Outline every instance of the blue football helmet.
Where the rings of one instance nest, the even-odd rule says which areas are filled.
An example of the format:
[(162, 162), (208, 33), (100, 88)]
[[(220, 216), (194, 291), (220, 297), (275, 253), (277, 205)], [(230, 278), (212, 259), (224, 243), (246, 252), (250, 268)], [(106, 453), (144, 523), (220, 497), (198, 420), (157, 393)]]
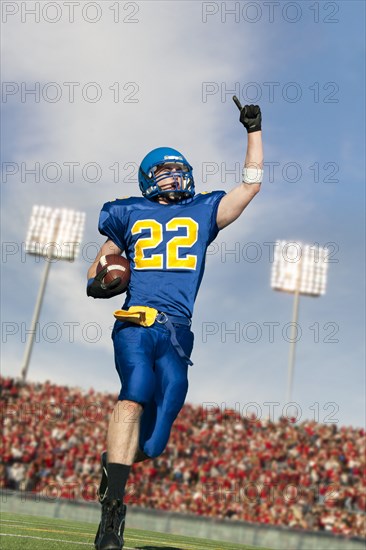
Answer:
[[(153, 150), (145, 156), (140, 165), (138, 174), (139, 186), (143, 196), (149, 199), (155, 198), (158, 196), (166, 196), (169, 200), (176, 201), (192, 197), (195, 193), (194, 181), (192, 173), (192, 168), (183, 155), (177, 150), (167, 147), (161, 147)], [(173, 183), (170, 183), (170, 187), (164, 190), (159, 186), (168, 178), (173, 179)]]

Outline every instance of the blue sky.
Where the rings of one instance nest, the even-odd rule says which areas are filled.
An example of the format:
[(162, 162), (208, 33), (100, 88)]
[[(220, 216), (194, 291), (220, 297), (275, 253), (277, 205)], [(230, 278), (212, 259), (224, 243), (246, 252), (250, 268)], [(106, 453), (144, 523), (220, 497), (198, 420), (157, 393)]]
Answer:
[[(86, 273), (91, 257), (103, 240), (96, 230), (101, 204), (118, 196), (139, 195), (134, 168), (149, 150), (165, 144), (184, 152), (193, 166), (197, 190), (230, 189), (239, 182), (238, 173), (226, 174), (245, 158), (246, 138), (229, 91), (235, 89), (243, 104), (257, 102), (262, 108), (265, 160), (275, 168), (272, 181), (267, 163), (262, 190), (240, 219), (220, 233), (207, 258), (207, 267), (195, 309), (194, 323), (195, 343), (188, 401), (249, 409), (252, 401), (264, 416), (271, 401), (279, 412), (287, 405), (285, 400), (289, 344), (281, 333), (292, 316), (292, 296), (270, 290), (270, 264), (266, 243), (282, 239), (333, 245), (335, 262), (329, 265), (327, 294), (320, 298), (301, 298), (299, 322), (303, 333), (297, 347), (293, 398), (301, 408), (299, 419), (312, 418), (316, 409), (318, 420), (357, 425), (364, 425), (364, 176), (365, 160), (364, 117), (365, 76), (363, 67), (365, 34), (363, 2), (297, 2), (274, 7), (274, 20), (270, 22), (268, 7), (256, 2), (256, 11), (245, 11), (245, 1), (236, 20), (222, 10), (233, 8), (235, 2), (132, 2), (130, 8), (121, 7), (119, 24), (113, 21), (112, 1), (99, 3), (99, 12), (75, 10), (73, 23), (62, 1), (59, 12), (40, 12), (39, 23), (20, 9), (15, 15), (3, 14), (2, 51), (2, 79), (10, 92), (2, 101), (2, 163), (12, 163), (20, 170), (14, 175), (2, 172), (2, 374), (19, 375), (25, 346), (25, 329), (29, 328), (43, 266), (21, 252), (33, 203), (67, 207), (87, 212), (82, 252), (75, 263), (59, 262), (52, 266), (40, 321), (40, 340), (34, 347), (28, 378), (119, 392), (110, 337), (113, 310), (121, 305), (119, 298), (108, 301), (87, 300), (85, 292)], [(253, 241), (263, 255), (256, 263), (245, 257), (246, 244)], [(39, 85), (39, 103), (29, 94), (22, 101), (21, 86), (29, 88)], [(22, 166), (31, 169), (37, 161), (41, 167), (39, 183), (31, 174), (22, 175)], [(49, 163), (58, 163), (61, 175), (59, 181), (51, 182), (54, 172), (45, 171)], [(94, 172), (83, 172), (89, 162), (100, 169), (100, 181), (91, 182)], [(260, 330), (258, 342), (244, 332), (250, 324)], [(273, 343), (269, 339), (268, 323), (277, 323)], [(119, 181), (114, 182), (111, 166), (120, 166)], [(75, 161), (75, 180), (70, 182), (68, 166)], [(69, 82), (75, 82), (73, 103), (69, 100)], [(103, 94), (98, 102), (89, 101), (96, 89)], [(61, 95), (59, 101), (51, 101), (56, 89)], [(224, 253), (236, 248), (240, 256)], [(239, 337), (226, 332), (238, 328)], [(216, 173), (206, 177), (207, 166)]]

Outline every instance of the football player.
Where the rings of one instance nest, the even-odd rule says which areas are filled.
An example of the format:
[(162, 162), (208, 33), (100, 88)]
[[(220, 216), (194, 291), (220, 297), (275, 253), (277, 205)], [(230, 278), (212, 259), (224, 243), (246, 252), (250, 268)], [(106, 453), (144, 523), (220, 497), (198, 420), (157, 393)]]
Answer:
[(236, 99), (240, 112), (240, 119), (249, 134), (242, 183), (229, 192), (219, 191), (196, 194), (191, 165), (183, 155), (175, 149), (163, 147), (151, 151), (141, 162), (138, 175), (142, 197), (120, 199), (104, 204), (100, 214), (99, 232), (107, 237), (88, 273), (87, 294), (95, 298), (109, 298), (120, 293), (118, 279), (106, 286), (102, 282), (105, 270), (96, 275), (96, 267), (102, 255), (125, 253), (131, 267), (131, 278), (122, 310), (115, 312), (116, 321), (112, 333), (115, 355), (115, 362), (122, 386), (117, 403), (109, 423), (107, 439), (107, 453), (102, 454), (102, 479), (99, 491), (99, 499), (102, 505), (102, 515), (95, 541), (95, 550), (121, 550), (124, 544), (123, 535), (126, 507), (123, 501), (127, 480), (133, 463), (159, 456), (167, 445), (172, 425), (184, 403), (188, 387), (188, 370), (193, 344), (193, 334), (190, 329), (193, 307), (204, 271), (206, 250), (219, 231), (237, 219), (260, 189), (263, 173), (263, 157), (260, 107), (252, 105), (242, 107)]

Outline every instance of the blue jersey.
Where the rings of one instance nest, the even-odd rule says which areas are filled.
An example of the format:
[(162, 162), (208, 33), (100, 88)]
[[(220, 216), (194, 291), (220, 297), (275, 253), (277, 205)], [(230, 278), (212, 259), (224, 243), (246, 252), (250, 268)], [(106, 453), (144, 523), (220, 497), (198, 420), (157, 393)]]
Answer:
[(224, 190), (200, 194), (181, 202), (164, 205), (144, 198), (135, 197), (117, 200), (104, 204), (99, 218), (99, 232), (113, 241), (126, 255), (131, 267), (131, 276), (124, 307), (139, 305), (149, 306), (172, 315), (191, 317), (195, 299), (204, 273), (206, 249), (217, 236), (219, 229), (216, 222), (217, 211), (220, 200), (225, 194)]

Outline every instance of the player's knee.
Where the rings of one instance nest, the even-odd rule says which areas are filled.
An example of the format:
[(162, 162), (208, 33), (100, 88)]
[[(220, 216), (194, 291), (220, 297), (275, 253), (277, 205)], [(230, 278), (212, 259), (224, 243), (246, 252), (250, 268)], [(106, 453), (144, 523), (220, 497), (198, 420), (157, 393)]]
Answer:
[(119, 400), (134, 402), (143, 406), (147, 403), (153, 398), (154, 392), (154, 382), (146, 383), (146, 380), (143, 384), (137, 383), (131, 383), (123, 385), (120, 393)]
[(127, 403), (131, 403), (132, 408), (137, 406), (143, 409), (147, 403), (151, 400), (153, 394), (149, 392), (143, 391), (130, 392), (122, 390), (119, 396), (118, 400)]
[(167, 442), (159, 440), (154, 441), (144, 445), (143, 452), (144, 454), (148, 455), (149, 458), (156, 458), (162, 454), (166, 446)]

